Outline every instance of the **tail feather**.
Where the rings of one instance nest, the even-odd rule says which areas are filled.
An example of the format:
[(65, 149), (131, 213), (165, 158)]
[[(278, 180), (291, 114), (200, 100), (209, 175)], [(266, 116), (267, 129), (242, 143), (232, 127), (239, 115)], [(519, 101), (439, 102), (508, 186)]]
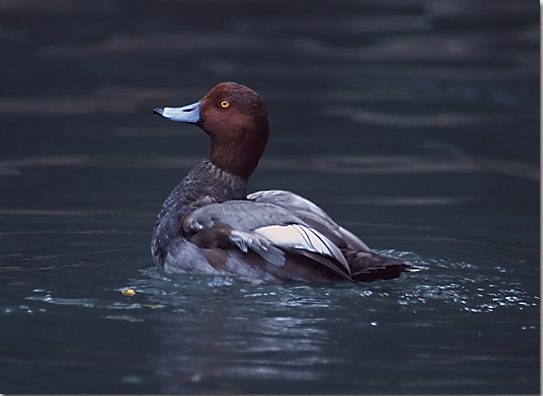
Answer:
[(358, 251), (352, 250), (347, 250), (342, 252), (351, 268), (351, 274), (354, 282), (370, 282), (379, 279), (390, 279), (397, 278), (403, 272), (415, 272), (420, 270), (420, 267), (407, 263), (403, 260), (379, 255), (371, 252)]

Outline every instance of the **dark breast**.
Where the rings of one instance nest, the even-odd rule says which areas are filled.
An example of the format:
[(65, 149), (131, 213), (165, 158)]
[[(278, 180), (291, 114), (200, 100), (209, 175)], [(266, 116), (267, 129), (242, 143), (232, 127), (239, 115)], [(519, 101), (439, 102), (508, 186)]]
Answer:
[(184, 238), (182, 228), (183, 219), (187, 213), (197, 208), (202, 200), (220, 203), (231, 200), (247, 199), (247, 181), (220, 169), (207, 160), (195, 166), (183, 180), (177, 185), (164, 202), (153, 232), (152, 243), (152, 253), (156, 265), (162, 268), (165, 258), (173, 243), (180, 238)]

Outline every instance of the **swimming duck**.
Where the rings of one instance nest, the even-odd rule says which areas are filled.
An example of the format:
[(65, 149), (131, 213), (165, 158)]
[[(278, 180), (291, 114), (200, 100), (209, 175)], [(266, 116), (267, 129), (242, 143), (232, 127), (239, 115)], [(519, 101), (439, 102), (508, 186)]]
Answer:
[(156, 266), (167, 274), (196, 273), (232, 276), (255, 284), (278, 283), (289, 281), (318, 282), (343, 280), (353, 282), (396, 278), (403, 272), (411, 272), (419, 269), (401, 260), (375, 254), (356, 236), (336, 223), (319, 207), (305, 198), (288, 191), (270, 190), (247, 194), (248, 179), (255, 169), (268, 141), (269, 133), (268, 114), (259, 95), (245, 86), (231, 82), (225, 82), (217, 85), (198, 102), (182, 107), (155, 108), (153, 112), (170, 120), (197, 125), (210, 136), (211, 146), (206, 159), (196, 165), (165, 200), (153, 231), (151, 252)]

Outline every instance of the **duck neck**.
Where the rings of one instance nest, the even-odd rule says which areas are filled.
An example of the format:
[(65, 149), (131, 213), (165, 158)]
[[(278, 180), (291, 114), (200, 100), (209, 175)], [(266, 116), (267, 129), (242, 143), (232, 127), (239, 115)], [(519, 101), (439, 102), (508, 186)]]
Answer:
[(192, 202), (196, 201), (207, 196), (209, 196), (217, 202), (222, 202), (232, 200), (246, 199), (247, 193), (247, 180), (241, 177), (223, 170), (208, 160), (204, 160), (195, 166), (188, 174), (183, 182), (185, 189), (185, 198)]

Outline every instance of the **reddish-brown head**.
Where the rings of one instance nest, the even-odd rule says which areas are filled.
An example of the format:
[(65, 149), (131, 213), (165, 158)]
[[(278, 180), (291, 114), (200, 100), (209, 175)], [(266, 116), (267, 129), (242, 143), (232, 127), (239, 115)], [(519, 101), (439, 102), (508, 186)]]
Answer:
[(210, 136), (211, 146), (208, 157), (211, 162), (222, 169), (246, 179), (250, 176), (255, 169), (264, 150), (269, 136), (269, 122), (267, 112), (261, 99), (254, 91), (242, 85), (231, 82), (225, 82), (217, 85), (203, 98), (199, 102), (179, 108), (173, 108), (155, 109), (155, 112), (171, 120), (197, 124)]

